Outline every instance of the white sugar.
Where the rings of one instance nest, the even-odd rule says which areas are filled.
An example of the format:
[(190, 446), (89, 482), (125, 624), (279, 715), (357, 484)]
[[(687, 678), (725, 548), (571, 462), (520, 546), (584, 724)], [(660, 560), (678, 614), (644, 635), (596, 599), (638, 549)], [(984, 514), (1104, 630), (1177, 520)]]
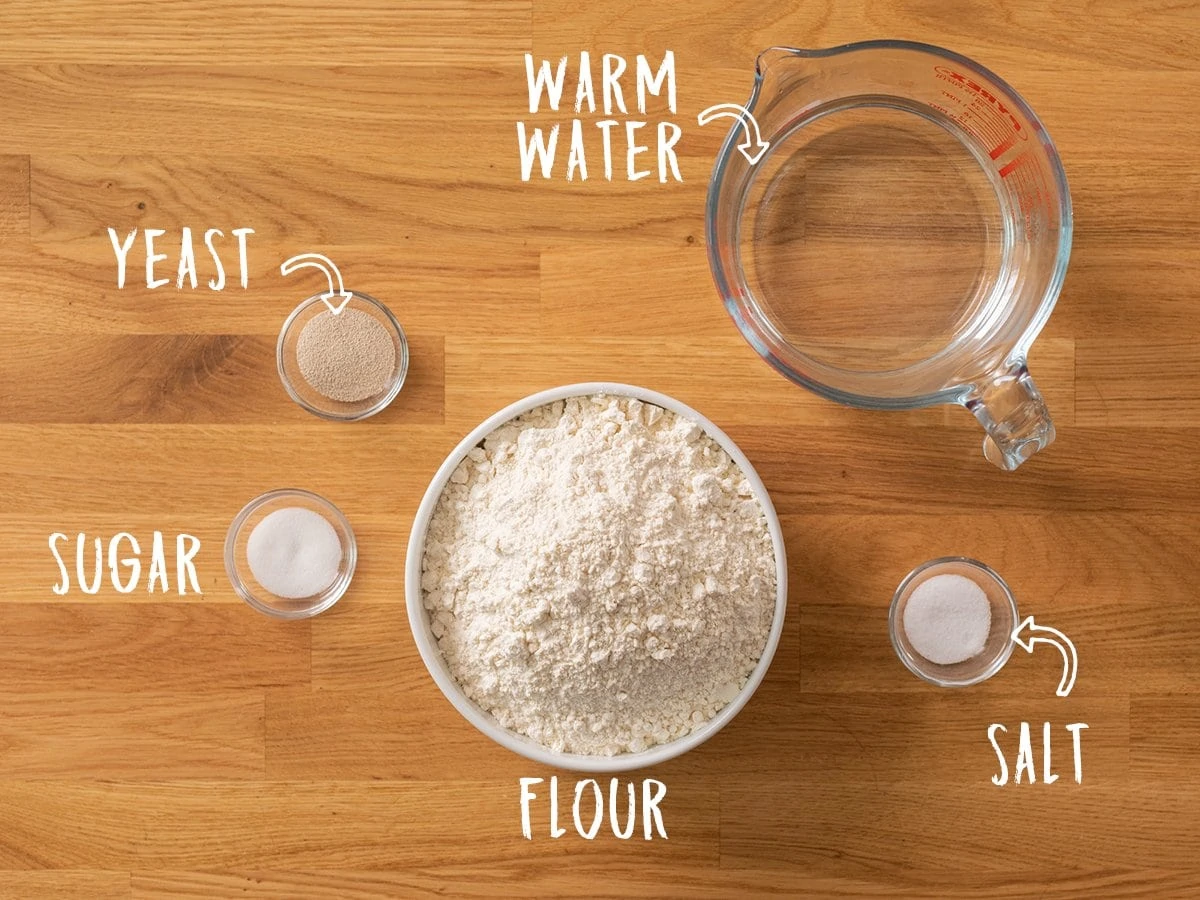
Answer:
[(909, 596), (903, 612), (903, 628), (909, 642), (917, 653), (934, 664), (950, 665), (970, 659), (983, 651), (991, 629), (991, 610), (987, 595), (977, 583), (966, 577), (955, 574), (942, 574), (931, 577), (917, 586)]
[(253, 528), (247, 543), (247, 562), (254, 577), (266, 590), (279, 597), (287, 599), (301, 599), (320, 594), (336, 581), (343, 555), (340, 539), (332, 524), (317, 512), (301, 507), (289, 507), (273, 511)]

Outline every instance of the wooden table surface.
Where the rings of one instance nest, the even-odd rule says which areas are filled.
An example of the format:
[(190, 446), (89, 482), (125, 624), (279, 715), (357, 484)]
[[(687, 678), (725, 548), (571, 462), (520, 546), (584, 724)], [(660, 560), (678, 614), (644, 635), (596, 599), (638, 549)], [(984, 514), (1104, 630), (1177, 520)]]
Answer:
[[(0, 334), (0, 896), (361, 898), (448, 895), (1067, 897), (1200, 895), (1200, 614), (1193, 571), (1200, 545), (1200, 127), (1188, 106), (1200, 83), (1200, 9), (1194, 4), (866, 3), (699, 0), (686, 4), (529, 0), (247, 4), (8, 0), (0, 9), (0, 284), (7, 296)], [(792, 581), (784, 637), (765, 683), (736, 721), (700, 750), (636, 776), (664, 781), (667, 840), (549, 839), (545, 806), (536, 806), (534, 840), (521, 838), (518, 778), (560, 776), (566, 825), (576, 776), (530, 763), (492, 744), (457, 715), (427, 675), (408, 632), (402, 586), (408, 527), (425, 486), (446, 452), (485, 415), (535, 390), (583, 379), (619, 379), (667, 392), (707, 414), (741, 444), (765, 480), (784, 522)], [(746, 98), (756, 51), (771, 45), (823, 46), (879, 36), (944, 44), (1003, 74), (1040, 114), (1058, 144), (1073, 190), (1077, 230), (1066, 290), (1031, 359), (1060, 429), (1057, 443), (1014, 475), (983, 461), (976, 424), (961, 409), (878, 415), (834, 406), (791, 385), (759, 361), (721, 310), (705, 261), (703, 208), (707, 177), (725, 127), (693, 124), (704, 106)], [(609, 52), (658, 59), (670, 48), (678, 59), (681, 182), (520, 180), (514, 123), (528, 117), (523, 58)], [(917, 562), (946, 553), (981, 557), (1008, 578), (1026, 611), (1072, 636), (1080, 652), (1079, 684), (1067, 700), (1053, 696), (1062, 661), (1051, 648), (1019, 655), (991, 682), (957, 693), (930, 688), (904, 671), (887, 641), (887, 604), (898, 579)], [(281, 260), (306, 250), (330, 254), (352, 286), (390, 303), (411, 335), (412, 370), (402, 395), (382, 416), (352, 427), (318, 421), (287, 401), (274, 372), (273, 345), (282, 319), (321, 277), (278, 275)], [(247, 499), (292, 484), (329, 496), (353, 521), (362, 554), (351, 593), (314, 621), (281, 623), (256, 615), (233, 594), (221, 564), (225, 527)], [(58, 574), (47, 536), (131, 532), (147, 545), (154, 530), (200, 536), (200, 595), (53, 593)], [(107, 227), (160, 228), (172, 278), (181, 228), (250, 228), (247, 286), (201, 289), (144, 288), (141, 237), (120, 291)], [(987, 726), (999, 722), (1010, 768), (1022, 720), (1031, 723), (1039, 783), (999, 787)], [(1041, 727), (1050, 721), (1056, 784), (1041, 783)], [(1068, 724), (1082, 722), (1083, 784), (1074, 783)]]

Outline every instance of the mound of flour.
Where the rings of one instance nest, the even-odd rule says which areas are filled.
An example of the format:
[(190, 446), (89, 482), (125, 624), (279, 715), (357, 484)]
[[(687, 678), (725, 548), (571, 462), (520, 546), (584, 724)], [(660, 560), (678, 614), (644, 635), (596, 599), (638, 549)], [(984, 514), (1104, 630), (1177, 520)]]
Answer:
[(448, 668), (470, 698), (505, 726), (559, 752), (608, 755), (638, 751), (683, 736), (710, 719), (738, 693), (763, 652), (774, 613), (776, 586), (774, 551), (764, 515), (740, 469), (699, 426), (661, 408), (630, 399), (594, 395), (540, 407), (498, 428), (458, 466), (438, 503), (427, 534), (422, 576), (423, 600)]

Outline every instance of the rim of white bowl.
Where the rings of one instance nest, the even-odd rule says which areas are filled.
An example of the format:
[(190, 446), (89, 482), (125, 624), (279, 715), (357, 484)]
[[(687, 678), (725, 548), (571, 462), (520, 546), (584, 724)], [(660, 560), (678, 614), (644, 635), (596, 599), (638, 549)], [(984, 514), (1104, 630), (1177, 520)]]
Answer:
[[(511, 404), (485, 419), (454, 448), (435, 473), (422, 499), (412, 525), (406, 557), (405, 590), (409, 625), (423, 662), (441, 692), (467, 721), (498, 744), (537, 763), (574, 771), (593, 773), (615, 773), (656, 765), (686, 753), (705, 742), (735, 718), (757, 690), (771, 664), (781, 636), (787, 605), (787, 564), (781, 525), (764, 483), (744, 453), (728, 435), (702, 414), (668, 395), (642, 387), (616, 382), (583, 382), (537, 392)], [(420, 580), (426, 534), (434, 510), (448, 480), (465, 455), (495, 429), (518, 416), (543, 405), (572, 397), (596, 395), (626, 396), (654, 404), (696, 422), (740, 467), (764, 512), (775, 553), (777, 587), (775, 613), (763, 652), (741, 691), (716, 716), (690, 734), (643, 751), (606, 756), (557, 752), (506, 728), (467, 697), (450, 672), (432, 633), (429, 618), (424, 608)]]

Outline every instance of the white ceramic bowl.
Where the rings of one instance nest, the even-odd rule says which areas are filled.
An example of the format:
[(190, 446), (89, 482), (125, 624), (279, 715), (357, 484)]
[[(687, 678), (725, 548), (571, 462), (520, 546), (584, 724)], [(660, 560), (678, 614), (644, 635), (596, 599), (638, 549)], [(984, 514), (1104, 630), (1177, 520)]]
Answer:
[[(595, 773), (618, 772), (659, 764), (695, 748), (713, 736), (736, 716), (759, 686), (773, 658), (781, 634), (787, 601), (787, 568), (781, 525), (769, 496), (759, 476), (737, 445), (708, 419), (677, 400), (657, 392), (621, 383), (598, 382), (573, 384), (533, 394), (501, 410), (482, 422), (455, 447), (435, 474), (418, 509), (411, 532), (406, 561), (405, 588), (408, 614), (415, 641), (425, 664), (440, 690), (470, 723), (504, 747), (537, 762), (566, 769)], [(448, 480), (466, 454), (494, 430), (515, 417), (541, 406), (571, 397), (599, 394), (626, 396), (654, 404), (699, 424), (742, 470), (764, 512), (773, 543), (776, 566), (777, 590), (775, 616), (759, 661), (739, 694), (711, 720), (686, 736), (641, 752), (604, 756), (556, 752), (495, 722), (494, 718), (469, 699), (449, 671), (431, 629), (429, 617), (424, 607), (420, 582), (426, 533), (433, 513)]]

